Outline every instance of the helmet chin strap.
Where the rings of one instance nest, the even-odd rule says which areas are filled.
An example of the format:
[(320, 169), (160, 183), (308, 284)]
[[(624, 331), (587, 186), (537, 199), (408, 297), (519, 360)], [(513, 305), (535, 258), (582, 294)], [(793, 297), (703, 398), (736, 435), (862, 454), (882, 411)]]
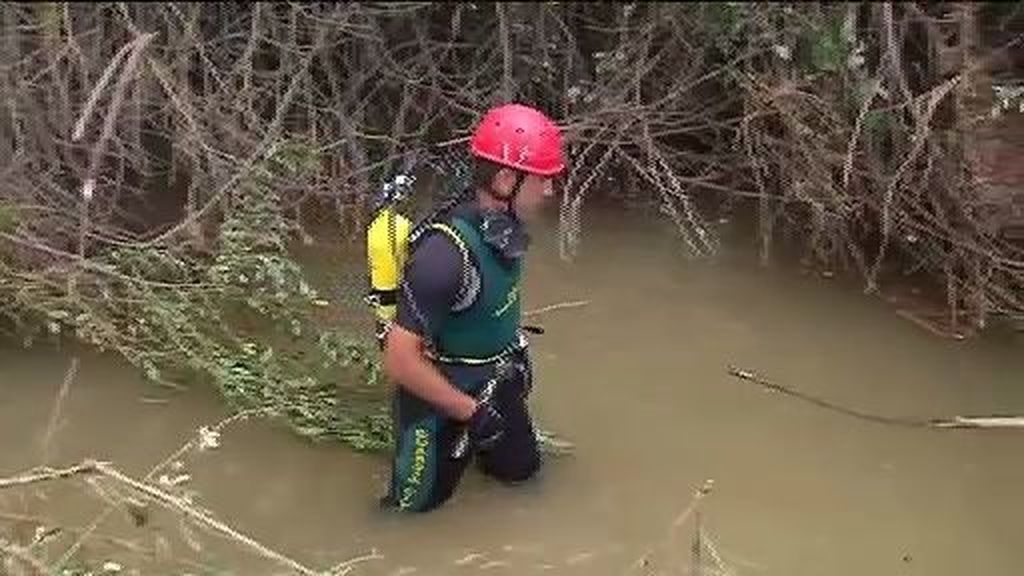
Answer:
[(529, 240), (515, 213), (514, 202), (519, 193), (527, 175), (518, 171), (515, 183), (507, 196), (501, 197), (492, 188), (489, 193), (491, 197), (505, 204), (505, 211), (497, 210), (484, 215), (481, 224), (481, 229), (486, 243), (496, 250), (508, 261), (513, 261), (521, 257)]
[(519, 193), (526, 178), (526, 174), (522, 172), (516, 172), (516, 180), (510, 193), (507, 197), (503, 198), (495, 194), (491, 191), (492, 196), (506, 204), (506, 210), (509, 216), (515, 218), (514, 206), (514, 202)]

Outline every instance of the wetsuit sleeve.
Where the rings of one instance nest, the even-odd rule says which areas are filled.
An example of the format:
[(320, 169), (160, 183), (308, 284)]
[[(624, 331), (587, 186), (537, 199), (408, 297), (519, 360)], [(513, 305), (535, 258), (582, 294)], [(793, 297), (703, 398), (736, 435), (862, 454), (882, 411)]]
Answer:
[(463, 275), (463, 258), (461, 252), (451, 239), (442, 233), (430, 232), (418, 245), (412, 254), (405, 268), (398, 296), (396, 324), (427, 339), (433, 339), (439, 332), (444, 321), (458, 297)]

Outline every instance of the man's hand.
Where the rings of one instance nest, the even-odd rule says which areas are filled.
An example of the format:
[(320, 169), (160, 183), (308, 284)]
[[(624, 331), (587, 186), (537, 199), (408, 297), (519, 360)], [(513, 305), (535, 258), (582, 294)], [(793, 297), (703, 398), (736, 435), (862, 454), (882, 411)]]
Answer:
[(505, 421), (503, 417), (490, 401), (478, 403), (477, 408), (468, 422), (469, 432), (472, 444), (478, 448), (485, 450), (496, 444), (504, 434)]

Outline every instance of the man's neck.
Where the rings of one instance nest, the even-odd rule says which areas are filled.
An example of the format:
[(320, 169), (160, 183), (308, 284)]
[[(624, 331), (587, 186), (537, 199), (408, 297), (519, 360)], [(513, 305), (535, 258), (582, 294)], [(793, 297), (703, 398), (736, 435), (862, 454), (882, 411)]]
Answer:
[(478, 189), (476, 197), (478, 206), (481, 210), (500, 211), (506, 210), (509, 208), (507, 202), (498, 198), (482, 189)]

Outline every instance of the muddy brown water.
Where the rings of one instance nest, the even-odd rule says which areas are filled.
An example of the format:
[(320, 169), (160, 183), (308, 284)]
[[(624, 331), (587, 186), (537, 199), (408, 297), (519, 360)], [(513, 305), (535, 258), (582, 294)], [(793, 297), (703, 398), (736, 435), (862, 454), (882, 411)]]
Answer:
[[(429, 515), (396, 518), (373, 509), (388, 470), (383, 457), (352, 453), (340, 444), (310, 444), (267, 422), (246, 422), (224, 431), (220, 448), (187, 459), (196, 502), (243, 532), (310, 566), (323, 567), (376, 550), (381, 557), (357, 565), (354, 574), (684, 574), (690, 563), (691, 516), (667, 547), (658, 548), (697, 487), (713, 478), (714, 489), (701, 503), (702, 525), (733, 574), (773, 576), (828, 575), (1016, 575), (1024, 571), (1020, 531), (1024, 510), (1024, 431), (943, 431), (885, 426), (830, 412), (728, 377), (728, 365), (752, 369), (780, 383), (878, 414), (924, 418), (969, 414), (1024, 413), (1024, 355), (1020, 343), (992, 338), (959, 342), (941, 340), (900, 319), (877, 300), (829, 281), (755, 269), (745, 263), (691, 264), (680, 257), (678, 242), (661, 230), (620, 216), (589, 215), (579, 259), (561, 263), (551, 233), (539, 234), (530, 258), (525, 294), (527, 310), (563, 301), (588, 300), (589, 306), (550, 312), (539, 318), (548, 332), (532, 339), (537, 382), (533, 405), (540, 420), (576, 444), (574, 455), (549, 459), (539, 481), (516, 489), (496, 485), (471, 472), (449, 505)], [(109, 461), (139, 477), (205, 425), (227, 414), (217, 395), (201, 386), (175, 396), (146, 386), (134, 371), (110, 357), (79, 352), (83, 364), (64, 404), (50, 453), (51, 464), (68, 464), (89, 456)], [(40, 464), (44, 434), (71, 351), (22, 350), (0, 349), (0, 477)], [(98, 531), (152, 547), (162, 534), (175, 552), (243, 574), (271, 574), (285, 571), (220, 538), (199, 534), (202, 552), (191, 553), (171, 516), (156, 514), (140, 529), (116, 513)], [(46, 485), (45, 489), (0, 491), (0, 514), (44, 515), (70, 526), (86, 526), (103, 507), (82, 479)], [(304, 250), (322, 287), (343, 280), (339, 246), (321, 245)], [(658, 551), (643, 572), (630, 571), (631, 565), (653, 546)], [(16, 523), (0, 515), (0, 525), (13, 532)]]

